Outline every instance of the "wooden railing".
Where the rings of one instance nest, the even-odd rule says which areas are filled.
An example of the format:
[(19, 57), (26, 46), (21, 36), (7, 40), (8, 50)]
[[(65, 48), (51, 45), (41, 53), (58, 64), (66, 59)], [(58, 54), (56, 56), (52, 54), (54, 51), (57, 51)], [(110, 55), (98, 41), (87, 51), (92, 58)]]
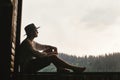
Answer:
[(46, 72), (42, 73), (44, 72), (40, 73), (32, 74), (22, 74), (18, 73), (16, 79), (17, 80), (120, 80), (120, 73), (118, 72), (90, 72), (78, 73), (80, 74), (76, 73), (59, 73), (51, 72), (53, 73), (49, 72), (50, 73)]

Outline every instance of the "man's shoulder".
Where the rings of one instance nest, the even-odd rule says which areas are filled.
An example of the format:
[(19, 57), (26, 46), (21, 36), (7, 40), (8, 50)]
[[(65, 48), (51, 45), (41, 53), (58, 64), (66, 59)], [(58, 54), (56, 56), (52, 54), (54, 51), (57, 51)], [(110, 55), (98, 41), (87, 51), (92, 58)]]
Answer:
[(25, 39), (25, 41), (24, 39), (20, 45), (20, 46), (24, 47), (23, 46), (30, 44), (30, 41), (27, 39)]

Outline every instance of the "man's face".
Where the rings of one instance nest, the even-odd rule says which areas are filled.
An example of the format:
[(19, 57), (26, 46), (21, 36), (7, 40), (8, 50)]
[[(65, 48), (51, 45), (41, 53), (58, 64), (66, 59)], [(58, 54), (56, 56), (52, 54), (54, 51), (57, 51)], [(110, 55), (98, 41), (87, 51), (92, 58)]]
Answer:
[(38, 35), (38, 30), (36, 28), (33, 33), (34, 37), (37, 37)]
[(28, 35), (32, 37), (37, 37), (38, 35), (38, 30), (37, 29), (33, 29), (31, 32), (30, 31)]

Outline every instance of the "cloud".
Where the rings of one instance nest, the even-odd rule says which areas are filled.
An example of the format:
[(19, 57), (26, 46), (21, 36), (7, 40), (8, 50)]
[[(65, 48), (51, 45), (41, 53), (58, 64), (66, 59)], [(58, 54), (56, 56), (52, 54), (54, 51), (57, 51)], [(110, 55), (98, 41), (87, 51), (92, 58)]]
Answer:
[(108, 27), (110, 25), (114, 24), (117, 19), (120, 15), (120, 10), (113, 9), (111, 8), (102, 9), (96, 8), (98, 9), (94, 9), (93, 11), (88, 12), (88, 14), (84, 16), (81, 20), (84, 24), (85, 22), (86, 27), (89, 28), (100, 28), (98, 29)]
[[(117, 20), (120, 15), (120, 4), (119, 6), (120, 1), (118, 0), (115, 1), (111, 0), (97, 0), (96, 2), (94, 1), (89, 4), (88, 6), (88, 7), (90, 6), (90, 8), (86, 9), (86, 11), (85, 15), (81, 17), (80, 21), (83, 25), (84, 23), (84, 28), (94, 30), (92, 29), (99, 31), (106, 29), (111, 25), (115, 24)], [(94, 3), (98, 5), (89, 5), (92, 3)]]

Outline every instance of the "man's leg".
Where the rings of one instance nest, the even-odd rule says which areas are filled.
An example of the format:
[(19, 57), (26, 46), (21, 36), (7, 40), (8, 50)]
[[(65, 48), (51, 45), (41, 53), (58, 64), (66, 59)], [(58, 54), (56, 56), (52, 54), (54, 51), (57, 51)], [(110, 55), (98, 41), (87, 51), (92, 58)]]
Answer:
[(71, 69), (75, 72), (82, 72), (87, 68), (83, 67), (79, 67), (71, 65), (67, 63), (55, 55), (49, 55), (49, 57), (48, 57), (51, 62), (59, 69), (60, 68), (66, 68)]
[(50, 56), (46, 56), (32, 60), (26, 64), (25, 72), (30, 73), (35, 73), (39, 70), (49, 65), (51, 64), (49, 63), (53, 63), (56, 67), (58, 69), (65, 69), (63, 68), (71, 69), (75, 72), (82, 72), (86, 69), (83, 67), (79, 67), (71, 65), (67, 63), (61, 59), (59, 58), (55, 55), (48, 55)]
[(50, 65), (51, 62), (49, 61), (47, 57), (44, 57), (40, 58), (34, 59), (30, 61), (26, 64), (26, 66), (24, 72), (27, 73), (35, 73), (39, 70), (49, 65)]

